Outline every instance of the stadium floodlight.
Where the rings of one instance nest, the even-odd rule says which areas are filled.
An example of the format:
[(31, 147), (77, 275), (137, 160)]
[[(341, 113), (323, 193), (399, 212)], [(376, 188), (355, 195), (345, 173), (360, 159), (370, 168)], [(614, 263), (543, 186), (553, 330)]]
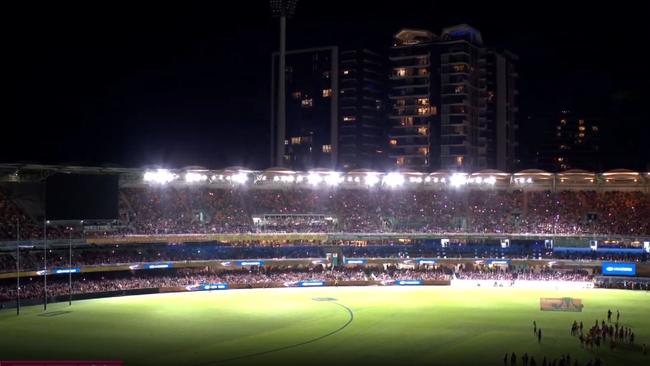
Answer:
[(397, 173), (391, 172), (393, 173), (388, 173), (383, 179), (383, 184), (384, 184), (390, 187), (395, 187), (403, 185), (405, 180), (403, 175), (399, 173)]
[(331, 186), (335, 186), (342, 182), (343, 178), (341, 177), (341, 173), (337, 172), (330, 172), (330, 173), (326, 175), (324, 179), (325, 183)]
[(494, 185), (496, 184), (496, 178), (494, 176), (490, 176), (484, 180), (484, 182), (485, 184)]
[(238, 184), (245, 184), (248, 180), (248, 175), (244, 172), (238, 172), (238, 173), (231, 176), (231, 181)]
[(147, 182), (159, 184), (165, 184), (173, 181), (177, 176), (166, 169), (158, 169), (155, 171), (151, 171), (145, 172), (144, 177), (144, 181)]
[(185, 175), (185, 181), (188, 183), (194, 183), (198, 182), (205, 181), (207, 180), (207, 176), (199, 173), (191, 172), (187, 172)]
[(304, 178), (303, 177), (303, 176), (298, 175), (295, 180), (298, 183), (302, 182)]
[(483, 182), (483, 181), (482, 177), (476, 177), (474, 180), (474, 182), (478, 184), (482, 184)]
[(450, 184), (455, 187), (459, 187), (463, 185), (467, 184), (467, 178), (465, 174), (463, 173), (455, 173), (451, 175), (450, 180)]
[(322, 178), (318, 173), (314, 173), (312, 172), (307, 176), (307, 180), (309, 184), (313, 185), (317, 185), (322, 182), (323, 179)]
[(425, 177), (424, 181), (427, 183), (431, 182), (431, 177)]
[(370, 187), (371, 187), (377, 184), (380, 180), (377, 174), (378, 173), (368, 173), (365, 178), (364, 180), (366, 185), (367, 185)]
[(433, 181), (434, 183), (438, 183), (439, 182), (439, 178), (435, 177), (434, 176)]
[(361, 180), (360, 177), (356, 176), (358, 177), (354, 177), (354, 182), (356, 183), (360, 183)]

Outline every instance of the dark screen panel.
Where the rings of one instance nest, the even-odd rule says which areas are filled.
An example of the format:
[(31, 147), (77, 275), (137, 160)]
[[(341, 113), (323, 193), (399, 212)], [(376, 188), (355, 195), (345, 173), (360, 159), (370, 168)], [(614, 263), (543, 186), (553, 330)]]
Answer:
[(47, 178), (46, 187), (46, 216), (48, 220), (116, 219), (118, 218), (118, 176), (110, 175), (55, 174)]

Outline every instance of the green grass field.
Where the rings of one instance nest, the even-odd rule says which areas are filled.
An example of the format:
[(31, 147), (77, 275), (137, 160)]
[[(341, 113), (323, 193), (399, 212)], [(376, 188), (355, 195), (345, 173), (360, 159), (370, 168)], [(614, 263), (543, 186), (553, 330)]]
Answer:
[[(68, 307), (67, 303), (51, 304), (47, 316), (43, 316), (42, 307), (23, 308), (21, 317), (15, 317), (15, 310), (4, 310), (0, 315), (0, 359), (82, 359), (123, 360), (128, 365), (217, 365), (271, 364), (402, 365), (416, 364), (439, 365), (502, 365), (504, 352), (528, 353), (534, 355), (540, 366), (543, 354), (551, 358), (567, 353), (583, 362), (596, 355), (581, 348), (577, 339), (569, 335), (570, 326), (574, 319), (591, 326), (596, 319), (605, 319), (608, 308), (621, 310), (621, 323), (634, 329), (638, 344), (650, 342), (650, 293), (613, 290), (556, 291), (504, 289), (463, 289), (444, 287), (347, 287), (244, 290), (165, 294), (79, 301)], [(607, 366), (650, 364), (650, 356), (643, 356), (638, 348), (610, 350), (603, 346), (600, 354)], [(539, 297), (581, 297), (585, 306), (581, 313), (539, 311)], [(531, 329), (534, 319), (543, 330), (543, 342), (539, 345)], [(318, 297), (334, 297), (337, 301), (314, 301)]]

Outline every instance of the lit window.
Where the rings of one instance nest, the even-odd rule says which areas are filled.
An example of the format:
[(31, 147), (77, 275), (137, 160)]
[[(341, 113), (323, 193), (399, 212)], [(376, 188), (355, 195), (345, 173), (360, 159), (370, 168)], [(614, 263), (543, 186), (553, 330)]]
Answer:
[(429, 109), (429, 114), (433, 116), (437, 115), (437, 107), (435, 106), (430, 106)]
[(356, 117), (354, 116), (344, 116), (343, 119), (343, 121), (347, 122), (356, 121)]
[(429, 99), (427, 98), (419, 98), (418, 97), (417, 102), (419, 105), (428, 106), (429, 104)]
[(302, 99), (301, 104), (303, 108), (308, 108), (313, 107), (313, 98), (305, 98), (307, 99)]
[(406, 69), (404, 68), (399, 68), (397, 69), (396, 70), (396, 75), (399, 76), (406, 76)]
[(466, 65), (454, 65), (453, 68), (454, 71), (457, 72), (464, 72), (466, 69)]
[(405, 163), (405, 159), (404, 157), (400, 157), (396, 159), (396, 165), (399, 166), (403, 166)]
[(332, 147), (331, 145), (323, 145), (322, 148), (322, 152), (325, 153), (331, 153)]
[(577, 122), (579, 122), (579, 125), (584, 125), (585, 123), (586, 122), (582, 119), (581, 119)]
[(330, 88), (327, 89), (323, 89), (322, 91), (322, 95), (325, 99), (325, 97), (330, 97), (332, 93), (332, 89), (328, 89)]
[(566, 119), (561, 119), (560, 123), (564, 125), (565, 124), (567, 123)]
[(346, 75), (350, 74), (349, 73), (349, 70), (343, 70), (343, 74)]
[(598, 132), (598, 127), (596, 126), (592, 126), (592, 131), (594, 132)]
[(297, 145), (301, 144), (302, 139), (300, 138), (302, 137), (291, 137), (291, 144), (293, 145)]
[(429, 110), (429, 108), (427, 107), (420, 107), (417, 109), (417, 113), (420, 115), (424, 115), (428, 114)]
[(400, 119), (400, 123), (403, 127), (404, 126), (408, 127), (413, 125), (413, 117), (403, 117)]
[(458, 156), (457, 158), (456, 156), (456, 161), (457, 165), (461, 166), (463, 164), (464, 158), (463, 156)]
[[(454, 92), (457, 94), (464, 93), (465, 91), (465, 87), (462, 85), (460, 85), (455, 87)], [(490, 100), (492, 100), (494, 95), (494, 93), (492, 92), (488, 93), (488, 94), (492, 93), (492, 95), (489, 95), (488, 98)]]
[(426, 147), (420, 147), (418, 150), (419, 154), (423, 155), (427, 155), (429, 151), (430, 150)]
[(297, 99), (295, 100), (301, 99), (302, 95), (303, 94), (299, 91), (296, 91), (291, 94), (292, 96), (292, 98)]
[(417, 73), (419, 74), (417, 75), (423, 76), (428, 75), (428, 70), (425, 68), (420, 68), (421, 69), (418, 69)]
[(584, 126), (579, 126), (579, 131), (585, 131), (586, 129), (586, 127)]
[(428, 132), (428, 128), (426, 127), (419, 127), (418, 130), (417, 130), (420, 135), (426, 136)]
[(392, 139), (390, 140), (389, 141), (390, 145), (394, 146), (397, 145), (397, 141), (396, 139)]
[(578, 137), (579, 136), (581, 138), (582, 138), (586, 135), (583, 133), (579, 133)]

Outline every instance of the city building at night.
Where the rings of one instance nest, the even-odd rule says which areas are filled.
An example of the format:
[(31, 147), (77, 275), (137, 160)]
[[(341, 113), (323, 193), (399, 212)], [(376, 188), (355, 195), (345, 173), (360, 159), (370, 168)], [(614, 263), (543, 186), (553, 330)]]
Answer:
[[(296, 169), (309, 169), (321, 167), (336, 167), (337, 157), (338, 129), (338, 80), (338, 46), (325, 47), (287, 51), (286, 62), (286, 126), (279, 126), (276, 113), (278, 92), (275, 86), (278, 79), (277, 65), (278, 53), (272, 54), (271, 107), (271, 165), (284, 166)], [(282, 150), (283, 161), (276, 161), (277, 150)], [(277, 135), (285, 131), (284, 138)]]
[(284, 161), (272, 161), (271, 165), (283, 166), (295, 169), (333, 168), (338, 167), (345, 169), (379, 167), (383, 156), (385, 115), (384, 108), (385, 103), (383, 58), (375, 52), (365, 49), (340, 51), (338, 46), (325, 47), (287, 51), (286, 64), (286, 114), (285, 139), (278, 139), (278, 126), (276, 113), (277, 95), (275, 84), (277, 80), (277, 53), (273, 53), (272, 64), (273, 69), (271, 112), (272, 148), (271, 157), (277, 156), (277, 149), (284, 150)]
[[(514, 159), (516, 120), (516, 93), (514, 63), (516, 57), (485, 50), (480, 31), (464, 24), (443, 29), (440, 35), (424, 30), (403, 29), (395, 35), (389, 58), (391, 67), (390, 78), (391, 127), (389, 137), (389, 157), (395, 166), (400, 167), (427, 170), (442, 168), (460, 170), (503, 167), (508, 169)], [(490, 94), (492, 106), (488, 107), (487, 101)]]
[(501, 52), (493, 49), (488, 49), (485, 54), (484, 70), (485, 84), (485, 102), (484, 115), (480, 116), (479, 159), (479, 166), (494, 168), (505, 171), (514, 171), (520, 162), (517, 153), (518, 145), (518, 125), (517, 121), (518, 105), (517, 100), (518, 96), (516, 62), (518, 57), (510, 52), (506, 51)]
[(543, 139), (543, 143), (536, 155), (537, 167), (551, 171), (561, 171), (569, 169), (583, 169), (600, 170), (599, 162), (597, 158), (600, 148), (599, 128), (598, 123), (590, 119), (582, 117), (577, 114), (567, 110), (562, 110), (552, 123), (548, 123)]
[(338, 166), (342, 169), (347, 170), (357, 168), (381, 168), (384, 162), (386, 137), (385, 133), (386, 123), (385, 94), (386, 73), (384, 69), (385, 62), (381, 55), (367, 49), (341, 51), (340, 56), (339, 139)]

